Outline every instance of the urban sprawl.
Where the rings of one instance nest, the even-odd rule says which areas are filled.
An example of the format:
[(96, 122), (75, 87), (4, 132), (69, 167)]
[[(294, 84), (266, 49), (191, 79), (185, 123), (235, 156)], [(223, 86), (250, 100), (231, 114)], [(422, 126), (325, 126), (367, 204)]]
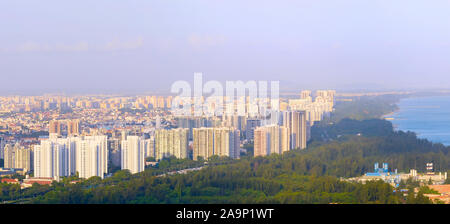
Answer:
[[(177, 116), (171, 113), (172, 96), (137, 96), (133, 97), (111, 96), (20, 96), (0, 97), (0, 158), (4, 160), (4, 166), (0, 171), (2, 176), (18, 173), (27, 177), (23, 182), (24, 186), (29, 186), (33, 183), (50, 183), (63, 177), (76, 175), (81, 178), (89, 178), (93, 176), (104, 178), (108, 176), (108, 166), (116, 166), (134, 173), (143, 172), (146, 166), (171, 156), (182, 159), (207, 160), (213, 156), (224, 156), (237, 159), (246, 151), (241, 147), (245, 144), (254, 144), (254, 156), (263, 156), (275, 153), (282, 153), (289, 150), (305, 148), (310, 134), (310, 127), (333, 111), (335, 90), (317, 91), (313, 100), (311, 91), (302, 91), (298, 99), (280, 99), (278, 112), (271, 114), (272, 118), (246, 115), (198, 116)], [(247, 100), (244, 107), (249, 108), (252, 103)]]

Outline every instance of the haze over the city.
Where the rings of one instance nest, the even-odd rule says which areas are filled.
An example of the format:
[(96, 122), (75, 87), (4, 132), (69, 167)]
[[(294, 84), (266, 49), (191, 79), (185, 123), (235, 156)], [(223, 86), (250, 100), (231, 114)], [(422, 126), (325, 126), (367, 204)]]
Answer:
[(83, 93), (152, 91), (168, 92), (172, 83), (177, 80), (192, 81), (194, 72), (203, 72), (205, 80), (281, 80), (281, 89), (292, 90), (324, 88), (333, 88), (339, 90), (374, 90), (447, 88), (450, 81), (450, 0), (424, 1), (401, 0), (397, 1), (364, 1), (356, 0), (334, 1), (266, 1), (262, 0), (240, 1), (233, 0), (221, 1), (164, 1), (80, 1), (66, 2), (45, 0), (41, 1), (1, 1), (0, 6), (0, 76), (2, 80), (1, 94), (34, 94), (50, 92)]

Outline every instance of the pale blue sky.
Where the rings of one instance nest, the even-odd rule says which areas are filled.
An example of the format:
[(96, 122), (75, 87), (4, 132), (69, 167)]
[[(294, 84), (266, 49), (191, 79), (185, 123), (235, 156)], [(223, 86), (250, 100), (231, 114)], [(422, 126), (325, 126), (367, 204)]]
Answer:
[(326, 88), (361, 89), (449, 88), (450, 80), (450, 0), (425, 1), (421, 0), (338, 0), (297, 1), (231, 0), (177, 0), (127, 1), (112, 0), (78, 1), (2, 1), (0, 3), (0, 60), (1, 94), (56, 92), (79, 93), (147, 91), (168, 92), (172, 83), (177, 80), (192, 81), (194, 72), (203, 72), (205, 80), (280, 80), (282, 89)]

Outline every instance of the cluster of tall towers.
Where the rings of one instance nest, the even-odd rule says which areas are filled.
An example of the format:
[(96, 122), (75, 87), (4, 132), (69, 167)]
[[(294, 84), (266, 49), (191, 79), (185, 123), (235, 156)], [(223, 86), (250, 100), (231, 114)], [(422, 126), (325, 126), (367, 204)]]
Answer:
[(314, 101), (312, 97), (312, 92), (308, 90), (300, 92), (300, 99), (289, 99), (288, 104), (284, 105), (284, 108), (288, 107), (292, 110), (296, 110), (305, 111), (307, 120), (310, 126), (314, 125), (314, 122), (321, 121), (324, 117), (328, 115), (333, 111), (334, 105), (334, 99), (336, 92), (333, 90), (320, 90), (316, 91), (316, 96)]
[(49, 122), (49, 134), (53, 134), (62, 135), (64, 128), (68, 136), (77, 135), (81, 134), (80, 129), (80, 121), (78, 120), (67, 120), (65, 121), (53, 120)]
[(229, 127), (211, 128), (204, 127), (202, 128), (193, 128), (193, 159), (197, 160), (200, 158), (207, 159), (213, 156), (225, 156), (233, 158), (239, 158), (240, 154), (240, 131)]
[(307, 145), (308, 125), (306, 119), (306, 115), (304, 111), (281, 111), (281, 117), (278, 124), (274, 124), (257, 127), (254, 131), (254, 156), (265, 156), (274, 153), (280, 154), (293, 149), (304, 149)]
[(94, 176), (104, 177), (108, 170), (107, 136), (90, 136), (74, 137), (60, 138), (55, 134), (51, 134), (47, 140), (42, 140), (40, 144), (34, 146), (34, 177), (56, 178), (78, 174), (79, 177), (84, 178), (88, 178)]
[(31, 150), (22, 146), (18, 144), (13, 145), (9, 144), (6, 144), (3, 151), (4, 153), (4, 168), (18, 168), (22, 169), (26, 172), (31, 170), (32, 162), (31, 158), (32, 154)]
[(136, 173), (144, 171), (145, 165), (145, 158), (152, 157), (158, 160), (173, 156), (182, 159), (188, 158), (189, 142), (188, 138), (190, 130), (182, 128), (178, 128), (169, 130), (163, 129), (159, 129), (155, 131), (155, 135), (146, 139), (140, 136), (127, 136), (122, 138), (121, 145), (121, 169), (127, 169), (132, 173)]

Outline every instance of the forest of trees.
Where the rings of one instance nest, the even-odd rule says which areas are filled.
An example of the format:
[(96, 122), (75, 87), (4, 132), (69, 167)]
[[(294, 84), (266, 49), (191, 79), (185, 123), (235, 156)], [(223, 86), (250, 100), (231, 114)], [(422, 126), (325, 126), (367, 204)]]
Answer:
[(219, 166), (184, 175), (179, 175), (157, 178), (153, 176), (148, 176), (144, 173), (134, 176), (125, 171), (119, 171), (111, 178), (103, 180), (93, 178), (82, 183), (68, 186), (54, 186), (54, 190), (33, 200), (36, 203), (332, 203), (402, 203), (402, 197), (394, 192), (391, 186), (380, 181), (367, 183), (366, 185), (341, 181), (334, 177), (324, 176), (320, 177), (299, 175), (293, 172), (276, 175), (268, 171), (263, 171), (257, 168), (253, 171), (247, 169), (255, 166), (259, 163), (246, 161), (233, 164), (231, 168)]
[[(373, 162), (388, 162), (390, 166), (401, 171), (409, 171), (412, 167), (424, 172), (426, 162), (433, 162), (440, 170), (450, 170), (450, 160), (449, 149), (440, 144), (435, 144), (419, 139), (412, 133), (390, 131), (383, 134), (377, 132), (388, 124), (383, 120), (374, 120), (370, 121), (354, 121), (349, 129), (357, 128), (363, 130), (368, 123), (373, 127), (374, 132), (362, 131), (367, 136), (359, 136), (351, 134), (345, 135), (331, 142), (313, 141), (308, 149), (291, 151), (281, 155), (273, 155), (265, 157), (244, 157), (239, 160), (231, 160), (224, 158), (216, 158), (205, 168), (196, 172), (159, 177), (155, 177), (155, 171), (183, 162), (172, 159), (163, 163), (165, 167), (155, 167), (133, 176), (126, 171), (117, 171), (113, 177), (102, 180), (95, 177), (77, 184), (69, 184), (55, 183), (50, 191), (33, 199), (33, 203), (431, 203), (422, 193), (414, 197), (414, 193), (407, 197), (395, 192), (392, 186), (380, 181), (364, 184), (341, 181), (339, 177), (352, 177), (361, 175), (372, 170)], [(342, 124), (336, 124), (335, 130)]]
[(338, 122), (343, 119), (347, 118), (357, 120), (378, 119), (385, 115), (395, 111), (399, 108), (396, 104), (400, 98), (405, 97), (405, 95), (382, 95), (380, 96), (368, 96), (356, 97), (352, 99), (352, 101), (337, 102), (335, 106), (335, 111), (329, 119), (324, 120), (325, 123), (333, 122), (334, 123)]

